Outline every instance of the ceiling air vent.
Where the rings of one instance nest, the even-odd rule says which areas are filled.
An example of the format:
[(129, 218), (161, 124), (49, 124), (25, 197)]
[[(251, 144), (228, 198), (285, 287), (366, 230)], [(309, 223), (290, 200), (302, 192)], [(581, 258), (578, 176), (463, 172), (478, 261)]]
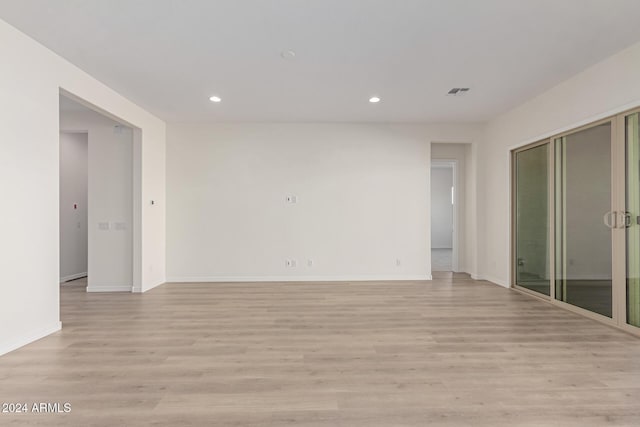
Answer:
[(469, 90), (469, 88), (453, 88), (448, 91), (448, 96), (460, 96), (466, 94)]

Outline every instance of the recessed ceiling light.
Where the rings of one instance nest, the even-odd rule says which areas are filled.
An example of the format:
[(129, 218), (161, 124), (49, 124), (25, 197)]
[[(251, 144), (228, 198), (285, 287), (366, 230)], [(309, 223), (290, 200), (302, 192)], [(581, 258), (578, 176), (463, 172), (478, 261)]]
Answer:
[(217, 103), (221, 102), (221, 98), (218, 96), (214, 96), (216, 95), (212, 96), (208, 99), (212, 102)]
[(281, 57), (286, 60), (291, 60), (295, 59), (296, 55), (296, 52), (292, 50), (285, 50), (280, 53)]
[(371, 103), (377, 103), (381, 101), (381, 98), (377, 96), (374, 96), (369, 99), (370, 104)]

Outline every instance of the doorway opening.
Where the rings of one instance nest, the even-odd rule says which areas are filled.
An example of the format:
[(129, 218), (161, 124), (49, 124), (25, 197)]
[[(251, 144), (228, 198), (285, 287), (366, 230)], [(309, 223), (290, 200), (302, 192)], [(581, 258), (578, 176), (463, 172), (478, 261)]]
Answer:
[(432, 271), (443, 271), (450, 272), (458, 270), (457, 229), (456, 225), (457, 221), (457, 181), (456, 183), (457, 160), (433, 160), (431, 164), (431, 259)]
[(133, 129), (62, 94), (60, 99), (60, 281), (67, 291), (106, 292), (134, 292), (134, 135)]

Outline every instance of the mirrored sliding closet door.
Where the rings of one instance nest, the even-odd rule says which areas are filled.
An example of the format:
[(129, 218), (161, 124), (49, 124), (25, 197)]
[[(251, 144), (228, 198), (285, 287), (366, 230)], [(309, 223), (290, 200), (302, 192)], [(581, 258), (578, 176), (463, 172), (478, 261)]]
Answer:
[(640, 335), (640, 110), (624, 113), (512, 151), (512, 283), (514, 288), (540, 297), (560, 306)]

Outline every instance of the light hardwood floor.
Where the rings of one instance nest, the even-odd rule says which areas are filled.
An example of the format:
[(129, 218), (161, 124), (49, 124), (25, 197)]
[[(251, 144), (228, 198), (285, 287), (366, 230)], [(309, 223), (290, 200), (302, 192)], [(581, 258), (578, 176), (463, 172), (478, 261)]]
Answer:
[(62, 286), (62, 331), (0, 358), (0, 402), (71, 402), (71, 414), (0, 414), (0, 425), (131, 426), (136, 425), (187, 426), (330, 426), (359, 427), (392, 426), (640, 426), (640, 339), (513, 291), (458, 275), (441, 274), (433, 282), (166, 284), (144, 294), (86, 294), (82, 285)]

